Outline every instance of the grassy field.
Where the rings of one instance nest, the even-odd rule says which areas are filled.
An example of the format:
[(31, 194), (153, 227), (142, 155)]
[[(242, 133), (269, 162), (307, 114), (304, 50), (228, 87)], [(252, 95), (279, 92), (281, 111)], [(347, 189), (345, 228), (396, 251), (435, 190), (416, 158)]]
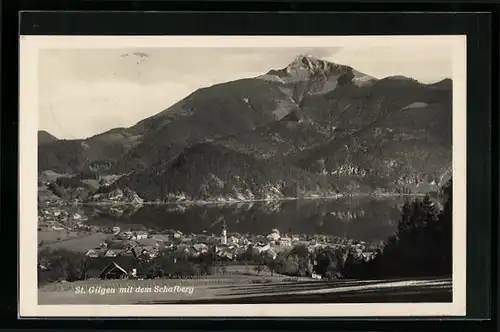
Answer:
[[(49, 248), (58, 249), (64, 249), (73, 251), (84, 252), (97, 247), (106, 240), (108, 235), (103, 233), (83, 233), (69, 232), (69, 236), (65, 231), (38, 231), (38, 243), (42, 240), (48, 243), (38, 247), (41, 249)], [(55, 240), (60, 237), (59, 241), (52, 243), (49, 242)]]
[[(271, 275), (269, 271), (263, 271), (258, 276), (253, 273), (247, 273), (244, 267), (229, 267), (227, 274), (207, 277), (200, 279), (165, 279), (143, 280), (92, 280), (70, 283), (53, 283), (40, 288), (38, 294), (39, 304), (121, 304), (214, 303), (338, 303), (361, 302), (451, 302), (451, 279), (443, 278), (431, 278), (416, 280), (355, 281), (351, 280), (327, 281), (319, 281), (306, 278), (292, 278), (277, 274)], [(191, 293), (186, 291), (158, 291), (165, 288), (191, 289)], [(133, 292), (122, 292), (119, 290), (127, 288)]]
[(38, 231), (37, 235), (39, 244), (42, 241), (47, 244), (54, 242), (63, 241), (65, 241), (83, 236), (83, 234), (79, 232), (63, 230), (41, 230), (43, 231)]

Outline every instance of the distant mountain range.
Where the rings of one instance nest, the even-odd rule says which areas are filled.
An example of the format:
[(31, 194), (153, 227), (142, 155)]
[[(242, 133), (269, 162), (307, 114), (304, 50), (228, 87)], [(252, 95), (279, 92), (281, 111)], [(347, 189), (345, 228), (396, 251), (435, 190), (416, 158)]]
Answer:
[(283, 69), (272, 70), (260, 76), (216, 85), (198, 90), (167, 109), (128, 128), (119, 128), (82, 140), (55, 140), (39, 145), (39, 169), (74, 174), (124, 174), (114, 185), (128, 187), (147, 200), (212, 199), (234, 199), (238, 200), (323, 195), (349, 191), (371, 192), (376, 191), (427, 190), (436, 186), (451, 164), (452, 81), (448, 79), (432, 84), (423, 84), (411, 78), (396, 76), (378, 79), (362, 73), (352, 68), (306, 56), (299, 56)]

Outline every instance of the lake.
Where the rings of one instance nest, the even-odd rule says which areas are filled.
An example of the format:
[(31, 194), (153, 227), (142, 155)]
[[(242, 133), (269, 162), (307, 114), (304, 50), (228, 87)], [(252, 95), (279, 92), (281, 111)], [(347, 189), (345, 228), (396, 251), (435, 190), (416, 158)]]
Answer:
[(118, 208), (100, 207), (85, 207), (85, 213), (89, 218), (88, 224), (110, 227), (118, 226), (123, 229), (130, 228), (139, 229), (144, 227), (157, 230), (175, 229), (187, 233), (209, 233), (220, 234), (222, 222), (225, 221), (228, 233), (235, 232), (239, 233), (268, 234), (275, 228), (283, 233), (298, 234), (320, 234), (342, 236), (369, 242), (384, 240), (396, 230), (398, 221), (400, 217), (400, 209), (405, 199), (413, 199), (409, 197), (348, 197), (332, 199), (298, 200), (209, 205), (167, 204), (155, 205), (146, 205), (139, 208), (128, 206)]

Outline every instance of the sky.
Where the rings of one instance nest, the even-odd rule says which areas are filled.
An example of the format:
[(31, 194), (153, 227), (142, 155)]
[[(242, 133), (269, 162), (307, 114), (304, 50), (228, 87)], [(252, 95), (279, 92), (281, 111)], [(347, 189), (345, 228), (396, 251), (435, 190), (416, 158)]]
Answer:
[(200, 88), (238, 79), (258, 76), (271, 70), (284, 68), (299, 54), (310, 55), (325, 60), (350, 66), (359, 71), (377, 78), (398, 75), (411, 77), (423, 83), (433, 83), (445, 78), (451, 78), (452, 70), (451, 51), (446, 44), (433, 43), (425, 44), (406, 44), (402, 46), (303, 48), (156, 48), (127, 49), (123, 48), (89, 49), (40, 49), (38, 57), (39, 111), (39, 129), (44, 130), (61, 139), (85, 138), (118, 127), (129, 127), (146, 118), (162, 111)]

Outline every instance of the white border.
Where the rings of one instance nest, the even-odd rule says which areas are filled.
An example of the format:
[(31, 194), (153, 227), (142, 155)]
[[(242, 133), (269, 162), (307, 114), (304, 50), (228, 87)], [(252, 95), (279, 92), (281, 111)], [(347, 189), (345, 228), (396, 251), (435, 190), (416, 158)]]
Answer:
[[(20, 270), (19, 291), (19, 317), (58, 316), (62, 317), (91, 316), (165, 317), (214, 316), (330, 316), (462, 316), (466, 314), (466, 176), (466, 36), (302, 36), (126, 36), (20, 36), (20, 126), (19, 151), (20, 235), (19, 262)], [(316, 47), (383, 46), (413, 44), (418, 42), (448, 44), (452, 56), (453, 68), (453, 203), (453, 303), (394, 303), (360, 304), (278, 304), (240, 305), (108, 305), (38, 305), (37, 276), (37, 142), (38, 118), (38, 50), (42, 48), (98, 48), (205, 47), (298, 47)]]

